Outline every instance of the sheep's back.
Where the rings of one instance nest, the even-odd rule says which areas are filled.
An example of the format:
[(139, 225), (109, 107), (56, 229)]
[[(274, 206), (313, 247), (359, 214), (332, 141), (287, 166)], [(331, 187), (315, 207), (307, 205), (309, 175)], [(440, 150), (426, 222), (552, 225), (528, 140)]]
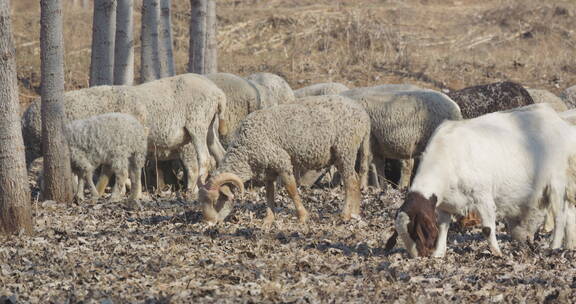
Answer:
[(448, 93), (448, 96), (458, 104), (462, 112), (463, 118), (474, 118), (489, 113), (511, 109), (535, 103), (529, 93), (519, 84), (511, 82), (498, 82), (495, 83), (470, 87)]
[[(312, 169), (322, 167), (333, 161), (332, 154), (337, 150), (346, 150), (354, 146), (358, 149), (359, 144), (369, 133), (370, 119), (365, 111), (351, 100), (340, 96), (332, 95), (308, 97), (296, 104), (283, 105), (262, 110), (249, 114), (239, 127), (233, 140), (233, 146), (240, 147), (250, 147), (255, 158), (265, 158), (275, 154), (277, 149), (288, 152), (294, 165)], [(343, 153), (346, 151), (337, 151)]]
[(355, 99), (365, 108), (371, 119), (371, 130), (378, 143), (379, 153), (386, 157), (402, 159), (417, 156), (424, 150), (429, 139), (436, 127), (446, 120), (458, 120), (462, 118), (459, 108), (452, 100), (442, 93), (430, 90), (379, 92), (369, 90), (353, 95)]

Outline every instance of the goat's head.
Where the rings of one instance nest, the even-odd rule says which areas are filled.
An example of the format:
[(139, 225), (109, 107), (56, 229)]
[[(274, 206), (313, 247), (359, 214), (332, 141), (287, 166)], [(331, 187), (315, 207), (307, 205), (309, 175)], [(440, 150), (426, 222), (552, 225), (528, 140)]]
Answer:
[[(222, 173), (212, 178), (209, 178), (207, 183), (204, 185), (199, 185), (199, 200), (202, 205), (204, 220), (209, 223), (214, 224), (219, 221), (223, 220), (230, 211), (229, 208), (225, 208), (227, 201), (231, 201), (234, 197), (228, 185), (229, 184), (235, 186), (242, 194), (244, 190), (243, 182), (238, 176), (232, 173)], [(220, 214), (221, 211), (227, 214)]]
[(412, 257), (417, 256), (429, 256), (434, 248), (438, 236), (438, 232), (435, 209), (437, 201), (437, 197), (433, 194), (430, 198), (426, 198), (418, 192), (409, 192), (404, 203), (399, 210), (396, 220), (396, 229), (406, 246), (409, 253)]

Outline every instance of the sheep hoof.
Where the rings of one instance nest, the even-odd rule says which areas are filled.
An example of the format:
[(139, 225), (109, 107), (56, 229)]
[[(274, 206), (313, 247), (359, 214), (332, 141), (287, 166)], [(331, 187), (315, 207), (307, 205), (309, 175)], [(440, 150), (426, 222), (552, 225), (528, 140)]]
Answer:
[(309, 217), (308, 212), (305, 210), (299, 210), (297, 211), (299, 222), (303, 224), (306, 223)]

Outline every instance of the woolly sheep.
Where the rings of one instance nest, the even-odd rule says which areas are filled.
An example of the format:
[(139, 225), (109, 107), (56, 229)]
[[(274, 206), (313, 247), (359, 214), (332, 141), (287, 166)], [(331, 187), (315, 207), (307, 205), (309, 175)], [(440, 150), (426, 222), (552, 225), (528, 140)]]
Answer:
[(270, 226), (274, 220), (274, 181), (280, 177), (290, 197), (294, 201), (299, 220), (304, 223), (308, 217), (308, 213), (302, 203), (296, 185), (294, 170), (301, 169), (321, 169), (334, 164), (343, 176), (346, 193), (345, 206), (342, 213), (344, 221), (360, 215), (360, 195), (359, 178), (355, 168), (357, 157), (360, 164), (359, 175), (365, 174), (367, 167), (367, 155), (369, 148), (370, 119), (366, 112), (355, 102), (344, 97), (335, 95), (309, 97), (297, 104), (282, 105), (254, 112), (248, 115), (237, 130), (225, 158), (200, 191), (199, 196), (203, 206), (204, 219), (211, 224), (226, 217), (220, 213), (213, 207), (219, 199), (221, 186), (230, 183), (241, 189), (245, 181), (260, 175), (265, 175), (268, 208), (264, 226)]
[(259, 84), (229, 73), (213, 73), (205, 76), (216, 84), (226, 95), (227, 110), (220, 119), (226, 122), (227, 128), (219, 130), (220, 140), (222, 144), (226, 147), (229, 143), (231, 135), (237, 128), (242, 120), (250, 113), (268, 107), (277, 105), (277, 101), (271, 96), (268, 89)]
[(488, 113), (516, 108), (527, 105), (534, 104), (533, 100), (529, 93), (519, 84), (507, 81), (483, 85), (474, 86), (451, 92), (446, 94), (459, 105), (463, 118), (474, 118)]
[[(192, 190), (197, 177), (205, 174), (210, 166), (210, 156), (208, 150), (216, 156), (224, 153), (217, 136), (210, 136), (217, 117), (225, 114), (226, 100), (224, 92), (208, 79), (203, 76), (191, 73), (158, 80), (135, 86), (99, 86), (66, 93), (64, 101), (67, 121), (86, 118), (98, 114), (113, 112), (119, 112), (133, 115), (149, 130), (148, 143), (149, 153), (180, 158), (184, 164), (188, 178), (188, 190)], [(42, 155), (41, 148), (40, 100), (36, 100), (25, 112), (22, 119), (22, 124), (28, 164)], [(190, 141), (196, 152), (195, 155), (185, 152), (191, 150), (185, 148)], [(98, 183), (101, 194), (107, 182), (106, 177)], [(189, 169), (195, 167), (194, 161), (200, 164), (199, 172)], [(219, 127), (226, 128), (225, 121)], [(215, 138), (210, 143), (209, 138)]]
[(115, 201), (119, 199), (129, 174), (132, 183), (131, 194), (131, 199), (139, 199), (141, 192), (141, 170), (144, 165), (147, 151), (147, 129), (131, 115), (118, 113), (108, 113), (70, 122), (65, 127), (65, 133), (70, 149), (70, 156), (73, 173), (79, 177), (76, 195), (80, 199), (84, 199), (84, 182), (88, 183), (92, 194), (92, 198), (97, 198), (99, 194), (92, 180), (94, 170), (101, 165), (109, 166), (116, 177), (116, 182), (112, 190), (111, 200)]
[(438, 125), (445, 120), (461, 120), (460, 110), (456, 103), (442, 93), (425, 89), (423, 90), (416, 90), (380, 92), (376, 90), (352, 90), (341, 93), (341, 95), (355, 99), (365, 108), (371, 119), (372, 149), (372, 155), (380, 176), (385, 176), (385, 168), (384, 159), (389, 158), (402, 160), (400, 187), (407, 187), (410, 182), (413, 164), (413, 158), (419, 156), (426, 146), (429, 138)]
[[(570, 211), (556, 213), (556, 226), (552, 237), (551, 248), (559, 248), (562, 244), (567, 221), (575, 221), (573, 210), (564, 200), (567, 178), (568, 160), (575, 147), (576, 133), (548, 104), (538, 104), (515, 110), (488, 114), (474, 119), (459, 121), (447, 121), (440, 125), (430, 140), (405, 201), (396, 216), (396, 228), (411, 256), (419, 255), (441, 257), (445, 255), (447, 234), (452, 214), (465, 215), (472, 210), (478, 212), (484, 225), (483, 232), (494, 255), (502, 255), (496, 239), (496, 216), (504, 218), (513, 239), (523, 241), (531, 239), (541, 224), (547, 209)], [(567, 239), (574, 239), (575, 231), (567, 231)], [(573, 246), (573, 241), (568, 241), (569, 246)]]
[(571, 109), (576, 108), (576, 85), (570, 87), (566, 89), (561, 93), (560, 97), (565, 103), (569, 109)]
[(277, 75), (269, 73), (256, 73), (248, 76), (246, 79), (263, 86), (269, 89), (271, 95), (278, 105), (287, 103), (291, 103), (295, 101), (294, 93), (290, 86), (285, 79)]
[(294, 93), (295, 97), (298, 98), (309, 96), (331, 95), (335, 95), (345, 91), (349, 90), (349, 88), (343, 84), (332, 82), (327, 83), (319, 83), (308, 86), (295, 90)]
[(550, 104), (553, 109), (558, 112), (562, 112), (568, 110), (566, 105), (563, 100), (549, 91), (540, 89), (534, 89), (526, 88), (527, 92), (528, 92), (535, 103), (546, 103)]

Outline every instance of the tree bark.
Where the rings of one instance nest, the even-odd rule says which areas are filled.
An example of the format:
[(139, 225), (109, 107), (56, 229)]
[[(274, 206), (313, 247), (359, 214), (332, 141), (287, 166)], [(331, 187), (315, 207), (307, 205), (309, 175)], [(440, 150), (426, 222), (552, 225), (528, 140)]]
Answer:
[(41, 106), (42, 128), (42, 146), (44, 154), (44, 189), (43, 198), (63, 202), (71, 202), (73, 198), (70, 164), (69, 149), (63, 130), (65, 113), (63, 100), (64, 86), (62, 19), (62, 7), (61, 0), (41, 0)]
[(92, 47), (90, 73), (90, 86), (107, 85), (113, 84), (114, 68), (114, 52), (115, 36), (116, 8), (117, 4), (116, 0), (95, 0), (94, 5), (92, 36)]
[(214, 0), (191, 0), (190, 46), (189, 49), (189, 56), (188, 71), (194, 73), (204, 74), (217, 72), (217, 52), (216, 29), (216, 5)]
[(142, 9), (141, 34), (141, 82), (148, 82), (160, 78), (159, 38), (160, 7), (159, 0), (143, 0)]
[(167, 77), (175, 75), (174, 61), (173, 50), (173, 41), (171, 19), (171, 0), (161, 0), (161, 12), (160, 35), (160, 55), (161, 69), (160, 73), (161, 77)]
[(10, 234), (23, 232), (32, 233), (33, 225), (30, 201), (30, 194), (25, 163), (23, 138), (20, 126), (19, 103), (16, 68), (14, 38), (13, 40), (9, 0), (0, 0), (0, 7), (0, 128), (0, 234)]
[(118, 0), (116, 16), (116, 26), (114, 60), (114, 85), (132, 85), (134, 78), (134, 54), (133, 31), (133, 0)]

